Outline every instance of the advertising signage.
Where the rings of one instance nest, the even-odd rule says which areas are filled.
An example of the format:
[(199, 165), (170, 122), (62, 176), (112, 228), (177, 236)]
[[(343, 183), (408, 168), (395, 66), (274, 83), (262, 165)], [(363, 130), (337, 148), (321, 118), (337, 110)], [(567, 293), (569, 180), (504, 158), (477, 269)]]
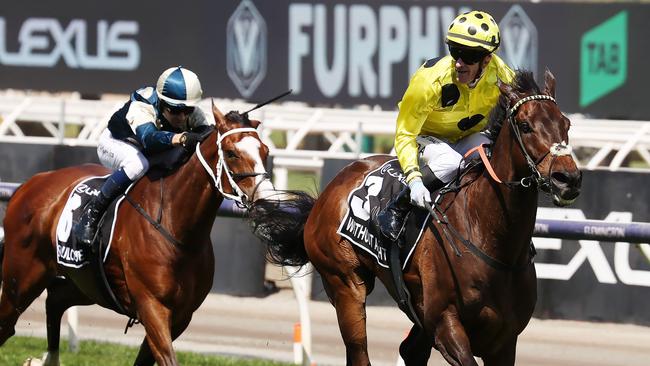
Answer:
[(623, 3), (559, 3), (432, 1), (324, 1), (260, 0), (188, 1), (181, 6), (166, 0), (156, 2), (157, 9), (174, 15), (160, 16), (145, 3), (118, 1), (91, 4), (77, 0), (68, 1), (53, 8), (45, 2), (28, 0), (12, 4), (0, 13), (0, 88), (28, 89), (58, 91), (79, 91), (85, 94), (126, 93), (142, 85), (151, 85), (162, 70), (173, 65), (182, 65), (199, 73), (205, 95), (258, 101), (291, 88), (293, 100), (320, 105), (354, 106), (360, 104), (378, 105), (386, 109), (395, 109), (413, 72), (426, 60), (447, 54), (444, 38), (448, 26), (458, 13), (474, 9), (489, 11), (499, 24), (503, 40), (498, 53), (511, 67), (531, 70), (539, 80), (547, 67), (558, 80), (557, 95), (561, 108), (568, 113), (582, 113), (600, 118), (649, 119), (650, 104), (644, 102), (644, 86), (650, 82), (650, 75), (642, 63), (650, 54), (644, 37), (650, 5)]

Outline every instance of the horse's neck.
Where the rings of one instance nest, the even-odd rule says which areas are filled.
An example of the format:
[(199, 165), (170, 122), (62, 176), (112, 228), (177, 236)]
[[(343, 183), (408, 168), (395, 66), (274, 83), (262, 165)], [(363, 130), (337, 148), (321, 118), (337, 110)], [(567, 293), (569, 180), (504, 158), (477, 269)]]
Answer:
[[(182, 166), (178, 171), (164, 179), (163, 185), (163, 196), (162, 209), (163, 214), (162, 225), (171, 232), (174, 237), (184, 243), (189, 243), (193, 241), (188, 239), (195, 238), (202, 234), (209, 234), (216, 216), (217, 210), (222, 199), (221, 195), (217, 193), (212, 180), (200, 162), (195, 153), (187, 163)], [(207, 162), (216, 161), (216, 150), (203, 154)], [(154, 182), (153, 187), (157, 195), (152, 192), (146, 196), (152, 199), (160, 198), (160, 185), (156, 190)], [(160, 209), (160, 202), (152, 205)]]
[[(477, 193), (472, 199), (483, 207), (478, 207), (473, 211), (483, 213), (481, 221), (489, 220), (490, 228), (486, 244), (501, 258), (511, 264), (527, 253), (529, 237), (534, 227), (538, 194), (534, 186), (526, 188), (521, 186), (510, 188), (505, 185), (495, 182), (487, 173), (478, 180)], [(503, 130), (494, 146), (491, 163), (496, 174), (502, 181), (507, 182), (519, 181), (531, 173), (522, 154), (521, 149), (511, 134), (511, 129), (504, 124)]]

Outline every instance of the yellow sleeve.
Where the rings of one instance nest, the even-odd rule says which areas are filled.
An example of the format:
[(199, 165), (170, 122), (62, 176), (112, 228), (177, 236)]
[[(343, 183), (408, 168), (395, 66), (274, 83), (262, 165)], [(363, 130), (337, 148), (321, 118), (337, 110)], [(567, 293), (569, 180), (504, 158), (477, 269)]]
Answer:
[(395, 141), (395, 150), (401, 166), (406, 175), (407, 182), (422, 176), (419, 169), (418, 154), (418, 147), (416, 142), (416, 138), (420, 133), (422, 127), (428, 115), (432, 109), (436, 95), (434, 85), (426, 78), (420, 77), (416, 74), (411, 81), (402, 99), (399, 109), (399, 113), (397, 119)]

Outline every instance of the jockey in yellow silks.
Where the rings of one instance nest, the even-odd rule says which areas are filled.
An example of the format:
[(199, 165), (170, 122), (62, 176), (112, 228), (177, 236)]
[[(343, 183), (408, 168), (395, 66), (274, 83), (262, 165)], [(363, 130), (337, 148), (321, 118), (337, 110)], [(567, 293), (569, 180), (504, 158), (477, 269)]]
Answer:
[(489, 112), (497, 104), (500, 93), (496, 80), (510, 84), (515, 73), (494, 53), (500, 44), (500, 35), (497, 23), (487, 12), (472, 11), (457, 16), (448, 29), (446, 37), (450, 55), (425, 62), (414, 74), (399, 105), (395, 139), (395, 150), (409, 187), (398, 194), (378, 216), (381, 231), (388, 238), (396, 242), (402, 230), (404, 219), (411, 207), (410, 203), (422, 207), (431, 202), (430, 192), (440, 188), (455, 178), (465, 152), (478, 145), (489, 142), (489, 138), (480, 132), (487, 124)]

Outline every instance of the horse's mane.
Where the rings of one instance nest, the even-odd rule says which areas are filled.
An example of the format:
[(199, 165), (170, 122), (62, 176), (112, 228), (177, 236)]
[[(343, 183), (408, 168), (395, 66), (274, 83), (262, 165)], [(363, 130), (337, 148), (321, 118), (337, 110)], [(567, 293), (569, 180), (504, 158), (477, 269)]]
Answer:
[[(501, 92), (497, 105), (491, 110), (488, 123), (485, 129), (488, 133), (488, 136), (494, 141), (498, 135), (503, 123), (505, 120), (507, 111), (509, 107), (509, 102), (507, 96)], [(532, 72), (527, 70), (517, 70), (511, 85), (517, 93), (522, 95), (535, 94), (541, 94), (541, 90), (535, 81)]]

